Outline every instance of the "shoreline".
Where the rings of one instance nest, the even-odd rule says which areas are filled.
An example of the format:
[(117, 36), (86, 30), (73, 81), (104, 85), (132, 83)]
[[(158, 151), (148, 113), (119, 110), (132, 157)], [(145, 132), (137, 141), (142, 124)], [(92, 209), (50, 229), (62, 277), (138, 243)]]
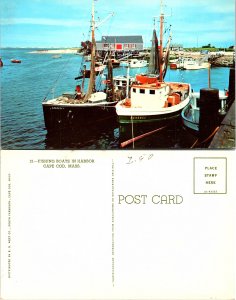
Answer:
[[(175, 57), (179, 57), (186, 58), (186, 57), (195, 59), (199, 59), (204, 57), (205, 56), (210, 55), (210, 62), (212, 66), (221, 66), (230, 67), (233, 65), (234, 57), (234, 52), (225, 52), (220, 55), (215, 57), (215, 53), (213, 52), (205, 55), (198, 52), (181, 51), (179, 52), (175, 51), (171, 51), (171, 55)], [(69, 49), (44, 49), (36, 50), (28, 52), (28, 53), (33, 54), (79, 54), (79, 48), (72, 49), (68, 48)]]
[(36, 54), (74, 54), (78, 53), (78, 49), (45, 49), (41, 50), (35, 50), (27, 53)]

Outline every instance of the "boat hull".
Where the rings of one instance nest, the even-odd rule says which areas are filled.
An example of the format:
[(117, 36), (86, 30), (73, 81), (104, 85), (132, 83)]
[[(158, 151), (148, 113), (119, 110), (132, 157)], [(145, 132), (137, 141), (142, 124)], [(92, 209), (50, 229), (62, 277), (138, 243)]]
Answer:
[(145, 123), (160, 122), (165, 123), (163, 122), (168, 122), (179, 117), (182, 111), (188, 104), (190, 100), (190, 99), (189, 95), (187, 98), (180, 103), (167, 108), (155, 109), (154, 108), (149, 110), (146, 108), (139, 108), (125, 107), (124, 102), (119, 102), (116, 106), (116, 112), (118, 116), (118, 119), (120, 124), (138, 123)]
[(119, 115), (118, 118), (120, 124), (129, 124), (133, 123), (137, 124), (146, 123), (160, 122), (162, 123), (169, 120), (178, 118), (180, 116), (181, 112), (181, 110), (177, 111), (166, 114), (159, 114), (141, 115), (135, 115), (135, 114), (131, 116), (129, 115)]
[[(119, 123), (119, 142), (121, 147), (133, 147), (133, 143), (140, 148), (146, 148), (155, 147), (160, 148), (164, 145), (168, 145), (167, 148), (171, 147), (171, 144), (169, 144), (169, 141), (173, 141), (173, 136), (178, 129), (180, 128), (181, 124), (181, 119), (180, 115), (172, 118), (173, 119), (168, 119), (168, 123), (165, 119), (161, 120), (143, 123)], [(169, 138), (168, 140), (167, 135)]]
[(104, 122), (109, 119), (113, 118), (116, 119), (116, 115), (115, 106), (118, 101), (114, 101), (104, 104), (89, 104), (70, 105), (72, 104), (64, 105), (59, 105), (43, 103), (43, 109), (45, 126), (48, 132), (61, 130), (62, 129), (74, 128), (82, 126), (87, 126), (95, 123), (96, 122)]
[(21, 60), (16, 60), (14, 59), (10, 61), (13, 63), (21, 63)]
[(196, 134), (199, 130), (199, 123), (197, 123), (193, 121), (190, 119), (184, 118), (186, 117), (182, 117), (183, 125), (192, 131), (194, 131)]
[(178, 63), (170, 63), (170, 69), (177, 69), (180, 67), (176, 64)]

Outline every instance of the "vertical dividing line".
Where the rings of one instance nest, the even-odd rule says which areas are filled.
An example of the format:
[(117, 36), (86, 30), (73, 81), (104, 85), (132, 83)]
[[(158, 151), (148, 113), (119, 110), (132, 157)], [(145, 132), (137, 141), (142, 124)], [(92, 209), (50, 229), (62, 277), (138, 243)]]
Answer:
[(114, 188), (114, 161), (112, 158), (112, 285), (114, 288), (115, 282), (115, 223), (115, 205)]
[(132, 130), (132, 139), (133, 141), (132, 146), (133, 150), (135, 148), (134, 143), (134, 126), (133, 121), (133, 117), (131, 114), (131, 124), (132, 128), (131, 126)]

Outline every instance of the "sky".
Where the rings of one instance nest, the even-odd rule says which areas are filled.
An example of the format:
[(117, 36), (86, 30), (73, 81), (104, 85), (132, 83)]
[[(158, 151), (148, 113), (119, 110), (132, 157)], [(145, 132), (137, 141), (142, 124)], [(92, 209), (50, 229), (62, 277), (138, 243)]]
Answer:
[[(79, 47), (82, 41), (89, 39), (89, 32), (91, 16), (91, 0), (0, 0), (1, 21), (0, 42), (1, 47), (35, 47), (44, 48)], [(164, 5), (165, 23), (167, 29), (171, 24), (172, 32), (172, 44), (181, 44), (185, 47), (200, 47), (204, 45), (210, 44), (216, 47), (228, 47), (235, 44), (235, 0), (162, 0)], [(145, 47), (150, 46), (150, 42), (154, 25), (152, 20), (160, 15), (160, 0), (95, 0), (95, 12), (97, 24), (101, 21), (105, 21), (96, 29), (96, 40), (100, 40), (102, 35), (142, 35)], [(158, 33), (159, 31), (159, 22), (156, 22), (156, 27)], [(114, 13), (113, 17), (110, 13)]]

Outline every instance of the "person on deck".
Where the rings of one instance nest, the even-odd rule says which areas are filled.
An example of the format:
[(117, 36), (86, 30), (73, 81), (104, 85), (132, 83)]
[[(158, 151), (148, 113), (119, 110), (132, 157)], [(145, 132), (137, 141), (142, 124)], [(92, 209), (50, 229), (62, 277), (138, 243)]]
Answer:
[(76, 99), (81, 99), (81, 94), (82, 96), (81, 90), (81, 86), (80, 85), (76, 85), (75, 91), (76, 93)]

